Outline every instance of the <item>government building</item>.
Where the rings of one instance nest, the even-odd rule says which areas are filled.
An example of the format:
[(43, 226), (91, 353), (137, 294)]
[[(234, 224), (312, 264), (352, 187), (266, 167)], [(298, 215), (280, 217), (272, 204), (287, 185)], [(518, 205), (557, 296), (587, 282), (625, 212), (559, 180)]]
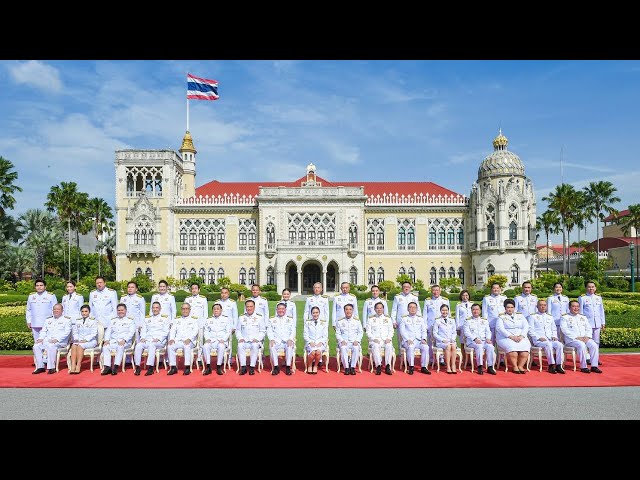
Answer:
[(180, 150), (117, 150), (115, 157), (117, 234), (116, 251), (117, 280), (128, 279), (141, 272), (156, 281), (170, 276), (181, 280), (197, 274), (210, 284), (225, 276), (240, 284), (276, 284), (278, 289), (289, 288), (294, 295), (310, 293), (314, 282), (322, 282), (325, 292), (337, 292), (342, 281), (367, 286), (405, 274), (423, 281), (426, 287), (444, 278), (459, 277), (464, 285), (482, 287), (491, 274), (505, 274), (512, 286), (532, 277), (536, 266), (536, 205), (533, 184), (525, 175), (524, 165), (517, 155), (507, 149), (508, 139), (501, 132), (493, 141), (494, 151), (482, 161), (468, 197), (431, 182), (384, 182), (340, 181), (318, 177), (314, 164), (300, 166), (300, 178), (294, 181), (270, 182), (224, 182), (213, 180), (196, 187), (196, 150), (190, 132), (185, 133)]

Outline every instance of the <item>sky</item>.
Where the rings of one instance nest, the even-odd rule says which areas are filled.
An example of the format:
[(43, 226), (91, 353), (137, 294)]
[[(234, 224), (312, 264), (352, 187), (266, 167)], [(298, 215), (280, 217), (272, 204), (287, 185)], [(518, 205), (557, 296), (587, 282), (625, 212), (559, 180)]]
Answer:
[[(196, 186), (212, 181), (291, 181), (304, 175), (306, 164), (315, 163), (319, 175), (330, 181), (431, 181), (468, 197), (481, 161), (493, 151), (492, 142), (500, 127), (509, 140), (508, 149), (520, 156), (536, 190), (538, 216), (546, 210), (545, 196), (563, 180), (580, 189), (592, 181), (609, 180), (617, 187), (621, 203), (614, 205), (621, 210), (640, 201), (640, 61), (486, 61), (406, 60), (384, 61), (191, 60), (95, 61), (14, 60), (0, 62), (0, 154), (15, 164), (23, 192), (16, 195), (15, 217), (30, 208), (42, 208), (51, 187), (63, 181), (77, 182), (80, 190), (105, 199), (113, 208), (115, 189), (115, 149), (179, 149), (186, 127), (186, 73), (219, 81), (218, 101), (190, 101), (190, 128), (196, 149)], [(586, 230), (589, 241), (596, 238), (595, 223)], [(564, 166), (561, 178), (560, 158)]]

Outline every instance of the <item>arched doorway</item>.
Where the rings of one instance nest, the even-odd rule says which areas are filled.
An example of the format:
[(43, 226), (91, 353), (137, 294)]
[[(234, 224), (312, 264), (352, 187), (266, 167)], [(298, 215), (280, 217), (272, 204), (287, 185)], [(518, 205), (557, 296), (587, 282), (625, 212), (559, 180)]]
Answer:
[(337, 272), (338, 272), (337, 266), (333, 261), (327, 266), (326, 281), (326, 292), (336, 292), (336, 286), (338, 278)]
[(298, 292), (298, 278), (297, 267), (294, 262), (290, 262), (287, 266), (285, 273), (286, 276), (285, 281), (286, 287), (292, 292)]
[(313, 284), (322, 281), (321, 276), (321, 268), (319, 264), (313, 263), (309, 263), (304, 265), (302, 269), (303, 286), (302, 290), (302, 294), (313, 294)]

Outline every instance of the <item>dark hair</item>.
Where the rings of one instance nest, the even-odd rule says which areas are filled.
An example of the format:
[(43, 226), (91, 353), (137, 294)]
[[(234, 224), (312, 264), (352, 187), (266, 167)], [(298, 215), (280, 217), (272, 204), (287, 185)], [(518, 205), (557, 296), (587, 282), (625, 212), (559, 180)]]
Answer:
[(76, 282), (72, 280), (68, 280), (65, 284), (65, 286), (70, 283), (75, 287), (76, 286)]
[(161, 303), (157, 301), (154, 301), (151, 306), (154, 307), (152, 306), (156, 304), (161, 307)]
[(256, 284), (252, 284), (251, 287), (251, 288), (256, 287), (258, 287), (260, 290), (260, 285)]
[(119, 303), (118, 305), (117, 303), (117, 308), (122, 307), (124, 307), (125, 311), (127, 310), (127, 305), (123, 303)]
[(512, 299), (505, 299), (503, 303), (503, 304), (506, 309), (506, 306), (510, 304), (511, 305), (515, 307), (515, 301)]
[(446, 308), (450, 310), (450, 308), (448, 304), (444, 303), (440, 306), (440, 310), (442, 311), (442, 309), (446, 307)]
[(341, 287), (346, 284), (349, 285), (350, 285), (350, 282), (344, 281), (342, 283), (341, 281), (340, 287)]
[(416, 309), (418, 306), (418, 304), (416, 302), (412, 301), (407, 304), (407, 308), (412, 304), (416, 305)]
[(375, 284), (371, 286), (370, 289), (371, 291), (374, 287), (380, 289), (378, 285), (376, 284)]
[(462, 295), (465, 293), (467, 293), (469, 296), (470, 299), (470, 294), (468, 290), (464, 289), (466, 290), (462, 290), (459, 295), (459, 300), (462, 300)]
[(193, 285), (197, 285), (198, 287), (199, 288), (200, 288), (200, 284), (197, 282), (193, 282), (190, 284), (190, 288), (194, 287), (193, 286)]
[(136, 287), (137, 290), (139, 288), (137, 282), (132, 280), (127, 283), (127, 287), (132, 284)]
[(251, 299), (247, 299), (245, 302), (245, 306), (249, 303), (251, 302), (255, 307), (255, 301)]
[(320, 310), (318, 306), (313, 306), (310, 311), (313, 312), (314, 309), (318, 310), (319, 313), (320, 311)]
[(496, 285), (499, 286), (501, 288), (502, 288), (500, 284), (501, 283), (495, 282), (494, 281), (491, 285), (491, 288), (494, 288), (492, 287)]
[(355, 310), (355, 308), (353, 304), (352, 303), (348, 303), (344, 305), (343, 310), (348, 306), (349, 306), (353, 309), (351, 310)]
[(384, 305), (382, 301), (379, 301), (375, 303), (374, 308), (374, 309), (379, 305), (383, 306), (384, 309)]
[(163, 284), (168, 287), (169, 286), (167, 281), (163, 279), (164, 280), (160, 280), (158, 283), (158, 285)]
[(402, 284), (402, 286), (403, 288), (405, 284), (408, 284), (411, 288), (412, 284), (412, 283), (408, 281), (404, 281)]
[(285, 308), (287, 307), (287, 303), (284, 301), (279, 301), (276, 305), (276, 309), (281, 305), (285, 307)]
[(532, 285), (531, 281), (528, 280), (522, 283), (522, 287), (524, 288), (524, 285), (529, 284), (531, 287)]
[(222, 290), (227, 290), (229, 293), (230, 291), (228, 287), (221, 287), (220, 291), (222, 292)]
[(432, 289), (438, 287), (436, 288), (441, 288), (439, 284), (432, 284), (430, 288)]
[(569, 302), (569, 306), (570, 306), (574, 303), (578, 304), (579, 306), (579, 302), (576, 300), (574, 299)]
[(564, 288), (562, 283), (560, 282), (555, 282), (553, 286), (554, 290), (556, 286), (559, 285), (563, 288)]
[(43, 283), (43, 284), (46, 288), (46, 281), (43, 279), (39, 278), (34, 281), (34, 286), (38, 283)]
[(585, 282), (585, 288), (589, 285), (587, 284), (591, 284), (590, 283), (594, 285), (594, 287), (596, 286), (595, 282), (591, 280), (589, 280)]
[(191, 308), (191, 304), (186, 302), (183, 302), (181, 306), (181, 310), (184, 306), (188, 306), (190, 310)]
[(283, 295), (285, 291), (288, 291), (290, 294), (291, 292), (288, 288), (284, 288), (282, 291), (282, 293)]
[(95, 278), (95, 282), (96, 281), (100, 279), (106, 283), (106, 281), (104, 277), (102, 276), (98, 276)]
[(471, 307), (473, 310), (473, 307), (477, 307), (476, 306), (481, 309), (482, 308), (480, 304), (476, 303), (473, 303)]
[(91, 309), (89, 305), (87, 304), (85, 304), (81, 306), (80, 310), (87, 309), (90, 311), (91, 311)]

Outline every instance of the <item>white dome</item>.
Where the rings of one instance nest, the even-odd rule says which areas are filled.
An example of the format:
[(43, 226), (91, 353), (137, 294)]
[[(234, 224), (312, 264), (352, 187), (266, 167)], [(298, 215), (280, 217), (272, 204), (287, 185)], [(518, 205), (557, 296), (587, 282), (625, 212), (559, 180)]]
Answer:
[(481, 164), (478, 171), (478, 180), (487, 177), (518, 175), (521, 176), (525, 175), (524, 165), (518, 156), (514, 153), (507, 150), (508, 140), (500, 131), (499, 135), (493, 140), (494, 152), (485, 158)]

